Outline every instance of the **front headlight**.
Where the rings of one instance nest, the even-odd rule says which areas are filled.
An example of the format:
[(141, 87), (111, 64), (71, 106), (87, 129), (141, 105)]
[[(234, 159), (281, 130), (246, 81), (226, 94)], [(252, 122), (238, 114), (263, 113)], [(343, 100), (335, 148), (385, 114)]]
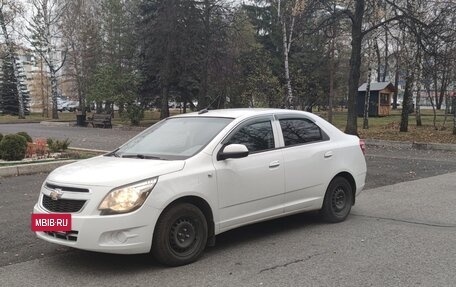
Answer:
[(142, 206), (145, 201), (147, 197), (151, 192), (156, 183), (158, 178), (154, 178), (139, 182), (129, 185), (114, 189), (107, 194), (100, 204), (98, 209), (102, 211), (102, 215), (114, 214), (127, 213), (135, 210)]

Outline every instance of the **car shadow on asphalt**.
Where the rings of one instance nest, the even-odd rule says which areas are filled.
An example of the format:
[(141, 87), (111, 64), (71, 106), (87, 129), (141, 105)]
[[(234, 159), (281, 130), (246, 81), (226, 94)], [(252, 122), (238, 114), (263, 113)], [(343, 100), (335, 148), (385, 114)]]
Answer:
[(241, 245), (254, 242), (260, 240), (267, 240), (278, 235), (285, 235), (300, 230), (323, 224), (325, 224), (321, 219), (318, 212), (306, 212), (285, 217), (257, 223), (234, 229), (218, 235), (216, 239), (216, 244), (214, 247), (206, 249), (206, 254), (220, 252), (229, 249), (236, 248)]
[[(122, 274), (134, 273), (146, 270), (160, 270), (168, 268), (157, 263), (150, 254), (128, 255), (109, 254), (71, 249), (64, 254), (55, 256), (47, 263), (49, 268), (56, 268), (56, 271), (65, 273), (68, 272), (72, 274), (77, 273), (85, 274), (90, 273), (102, 273), (106, 271)], [(257, 244), (254, 242), (267, 240), (276, 236), (283, 236), (306, 228), (310, 228), (324, 224), (316, 212), (308, 212), (294, 215), (258, 223), (234, 229), (223, 233), (217, 236), (215, 247), (207, 247), (203, 254), (202, 260), (209, 257), (219, 255), (247, 244)]]

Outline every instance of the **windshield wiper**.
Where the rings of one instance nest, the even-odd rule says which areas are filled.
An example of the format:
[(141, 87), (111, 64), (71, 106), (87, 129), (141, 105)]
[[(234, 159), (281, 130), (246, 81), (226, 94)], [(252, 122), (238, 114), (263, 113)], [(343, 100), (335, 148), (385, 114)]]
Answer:
[(125, 154), (127, 155), (122, 155), (119, 157), (126, 158), (131, 158), (148, 159), (157, 159), (161, 160), (161, 158), (156, 156), (147, 155), (141, 154)]

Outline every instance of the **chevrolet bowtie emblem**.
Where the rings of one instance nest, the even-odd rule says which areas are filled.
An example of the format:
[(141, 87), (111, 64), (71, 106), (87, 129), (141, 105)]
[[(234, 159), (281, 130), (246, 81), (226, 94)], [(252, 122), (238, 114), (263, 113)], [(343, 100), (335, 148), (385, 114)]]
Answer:
[(51, 190), (50, 196), (52, 200), (57, 200), (61, 198), (63, 194), (63, 191), (60, 189), (56, 189), (52, 191)]

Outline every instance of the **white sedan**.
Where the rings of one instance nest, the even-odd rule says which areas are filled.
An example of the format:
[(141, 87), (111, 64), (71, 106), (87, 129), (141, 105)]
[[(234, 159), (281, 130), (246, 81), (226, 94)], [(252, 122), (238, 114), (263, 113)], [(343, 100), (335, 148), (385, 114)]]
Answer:
[(50, 231), (36, 232), (38, 237), (47, 241), (76, 248), (100, 252), (124, 254), (150, 253), (161, 263), (172, 266), (187, 264), (198, 259), (207, 245), (213, 245), (217, 234), (244, 225), (306, 211), (318, 210), (327, 222), (339, 222), (345, 220), (365, 183), (366, 167), (364, 155), (364, 142), (357, 137), (345, 134), (316, 115), (299, 111), (272, 109), (228, 109), (203, 111), (168, 118), (154, 125), (111, 153), (60, 167), (51, 173), (43, 183), (38, 201), (34, 208), (34, 214), (71, 214), (71, 231)]

